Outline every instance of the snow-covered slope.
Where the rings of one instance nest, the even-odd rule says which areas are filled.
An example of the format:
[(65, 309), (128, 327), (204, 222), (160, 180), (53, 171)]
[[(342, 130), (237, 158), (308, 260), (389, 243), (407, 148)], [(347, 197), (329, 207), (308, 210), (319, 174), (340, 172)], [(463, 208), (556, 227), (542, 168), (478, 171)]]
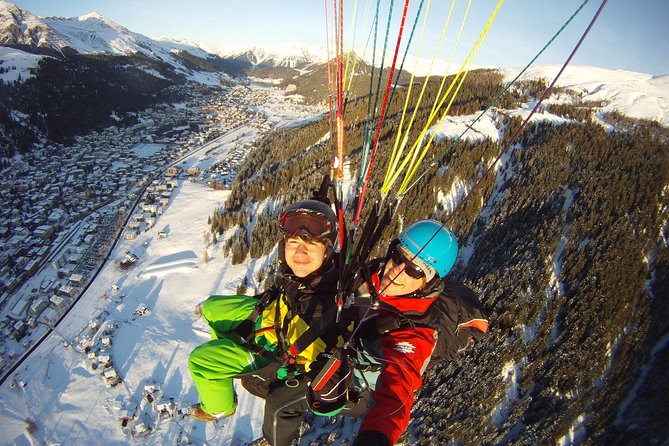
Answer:
[(0, 74), (0, 79), (6, 82), (24, 81), (32, 76), (31, 69), (36, 68), (41, 58), (46, 57), (25, 52), (17, 49), (5, 47), (0, 47), (0, 66), (8, 70)]
[[(568, 66), (555, 85), (582, 94), (581, 101), (603, 103), (600, 112), (617, 111), (631, 117), (655, 120), (665, 125), (669, 125), (669, 76), (654, 76), (642, 73), (619, 70), (612, 70), (586, 66)], [(495, 109), (491, 109), (473, 125), (471, 124), (480, 116), (478, 112), (471, 115), (447, 116), (437, 125), (433, 127), (437, 140), (444, 137), (452, 138), (460, 136), (469, 140), (481, 140), (487, 138), (496, 141), (500, 139), (499, 118)], [(550, 83), (558, 73), (561, 66), (555, 65), (538, 65), (530, 68), (518, 79), (522, 80), (535, 79), (545, 79)], [(565, 122), (567, 119), (543, 112), (533, 115), (532, 121), (543, 121), (550, 120), (557, 123)], [(571, 103), (572, 99), (565, 95), (552, 95), (543, 102), (548, 104)], [(502, 69), (506, 82), (510, 82), (521, 72), (521, 68)], [(509, 114), (525, 119), (529, 114), (533, 105), (529, 103), (527, 107), (513, 111)]]
[[(669, 115), (669, 75), (657, 76), (643, 73), (621, 70), (613, 70), (587, 66), (573, 66), (569, 65), (565, 70), (556, 85), (583, 93), (582, 101), (605, 101), (604, 111), (611, 111), (616, 110), (631, 117), (657, 120), (665, 125), (669, 123), (667, 119)], [(552, 81), (562, 67), (557, 65), (540, 65), (531, 67), (520, 79), (534, 79), (543, 78)], [(521, 70), (521, 68), (504, 70), (508, 80), (513, 79)], [(559, 100), (551, 98), (547, 103)]]

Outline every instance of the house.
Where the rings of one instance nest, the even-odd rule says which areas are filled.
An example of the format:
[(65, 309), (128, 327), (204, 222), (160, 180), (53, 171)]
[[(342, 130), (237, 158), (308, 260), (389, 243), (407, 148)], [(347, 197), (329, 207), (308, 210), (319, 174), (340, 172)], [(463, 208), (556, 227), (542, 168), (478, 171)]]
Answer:
[(19, 284), (21, 280), (21, 277), (14, 276), (7, 278), (5, 285), (6, 291), (12, 293)]
[(143, 211), (152, 214), (156, 214), (158, 210), (158, 205), (156, 204), (143, 204), (142, 207)]
[(126, 419), (131, 420), (135, 418), (135, 414), (137, 410), (137, 403), (129, 399), (125, 399), (124, 401), (120, 401), (116, 400), (113, 407), (115, 409), (119, 412), (119, 419)]
[(152, 430), (152, 428), (144, 423), (139, 423), (134, 426), (132, 433), (133, 437), (140, 438), (142, 438), (150, 434)]
[(23, 268), (23, 273), (24, 273), (26, 277), (33, 277), (38, 270), (39, 268), (39, 259), (33, 259), (26, 263), (24, 267)]
[(60, 279), (66, 278), (70, 276), (71, 275), (71, 271), (69, 269), (63, 268), (61, 268), (57, 270), (57, 277)]
[(49, 254), (50, 250), (50, 246), (44, 246), (38, 249), (36, 254), (40, 259), (44, 258)]
[(70, 297), (74, 296), (76, 293), (76, 291), (74, 287), (69, 285), (64, 285), (59, 288), (58, 292), (63, 296)]
[(105, 381), (107, 387), (114, 387), (123, 381), (121, 379), (117, 373), (112, 367), (109, 367), (104, 369), (102, 374)]
[(97, 357), (97, 358), (99, 365), (105, 368), (110, 367), (112, 364), (112, 359), (110, 355), (106, 354), (105, 354)]
[(49, 299), (50, 302), (53, 306), (55, 308), (58, 310), (62, 310), (66, 308), (67, 303), (63, 297), (58, 295), (52, 295)]
[(54, 283), (54, 280), (50, 277), (46, 277), (41, 281), (40, 286), (40, 292), (45, 293), (45, 294), (49, 292)]
[(65, 260), (64, 256), (59, 256), (54, 259), (51, 264), (53, 269), (57, 270), (62, 266), (65, 264)]
[(84, 279), (83, 275), (79, 274), (73, 274), (68, 278), (68, 283), (71, 283), (74, 287), (74, 285), (78, 285), (80, 286), (84, 284)]
[(48, 301), (45, 299), (39, 299), (34, 301), (30, 308), (31, 313), (37, 316), (41, 315), (42, 312), (48, 308)]
[(27, 326), (24, 322), (19, 320), (13, 326), (14, 331), (13, 334), (14, 339), (18, 341), (24, 337), (27, 332)]
[(156, 395), (160, 392), (161, 388), (160, 384), (154, 383), (147, 383), (144, 387), (144, 394), (147, 399), (149, 402), (153, 402), (155, 398)]
[(156, 409), (160, 415), (161, 419), (169, 418), (174, 416), (176, 412), (176, 405), (173, 400), (169, 399), (170, 400), (165, 400), (161, 401), (156, 405)]
[(47, 240), (51, 238), (55, 232), (55, 227), (52, 225), (41, 225), (34, 229), (34, 235), (43, 239)]
[(22, 319), (25, 315), (26, 311), (30, 304), (29, 297), (23, 296), (14, 306), (8, 315), (12, 318), (18, 320)]

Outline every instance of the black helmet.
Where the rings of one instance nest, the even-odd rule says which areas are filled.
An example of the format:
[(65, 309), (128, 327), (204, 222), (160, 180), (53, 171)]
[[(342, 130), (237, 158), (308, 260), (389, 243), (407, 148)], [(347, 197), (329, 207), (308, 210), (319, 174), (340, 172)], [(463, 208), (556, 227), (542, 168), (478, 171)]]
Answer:
[(320, 201), (314, 200), (303, 200), (287, 207), (285, 211), (281, 214), (279, 226), (282, 232), (289, 236), (304, 235), (321, 240), (329, 240), (332, 246), (336, 245), (337, 235), (337, 218), (330, 206)]

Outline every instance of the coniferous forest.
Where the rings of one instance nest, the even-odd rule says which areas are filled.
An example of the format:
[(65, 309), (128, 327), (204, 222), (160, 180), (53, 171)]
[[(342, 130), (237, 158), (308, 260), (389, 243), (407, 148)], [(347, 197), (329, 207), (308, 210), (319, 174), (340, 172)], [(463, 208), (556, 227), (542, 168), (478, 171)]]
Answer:
[[(438, 199), (439, 191), (446, 195), (457, 181), (470, 186), (478, 181), (523, 122), (508, 112), (544, 92), (546, 81), (520, 82), (493, 107), (501, 131), (499, 140), (438, 141), (424, 162), (426, 173), (419, 183), (404, 196), (373, 255), (379, 255), (395, 233), (419, 218), (447, 219), (460, 240), (462, 254), (450, 277), (476, 289), (491, 318), (491, 333), (460, 361), (439, 365), (428, 373), (413, 409), (409, 435), (412, 444), (515, 445), (558, 444), (577, 435), (588, 445), (667, 445), (669, 410), (669, 352), (665, 342), (669, 327), (669, 227), (669, 157), (668, 130), (654, 121), (631, 119), (618, 113), (598, 113), (600, 104), (583, 103), (577, 94), (566, 90), (553, 92), (571, 97), (571, 104), (543, 106), (542, 112), (567, 119), (539, 121), (527, 126), (499, 163), (453, 216)], [(237, 263), (271, 253), (278, 238), (277, 215), (283, 204), (310, 197), (328, 171), (333, 143), (326, 137), (331, 128), (327, 119), (269, 135), (257, 145), (256, 152), (246, 158), (225, 207), (215, 210), (210, 226), (216, 235), (233, 228), (236, 234), (224, 247)], [(501, 74), (486, 70), (470, 73), (449, 113), (452, 115), (480, 113), (503, 88)], [(396, 90), (381, 135), (365, 213), (369, 213), (388, 163), (388, 155), (400, 118), (405, 89)], [(359, 170), (367, 101), (363, 98), (347, 103), (346, 147), (354, 179)], [(311, 427), (334, 431), (344, 420), (325, 425), (322, 419), (310, 418)], [(251, 209), (264, 200), (275, 202), (253, 220)], [(418, 122), (425, 120), (433, 101), (427, 99), (417, 112)], [(438, 84), (429, 84), (425, 94), (436, 97)], [(412, 130), (411, 141), (419, 132)]]
[[(45, 137), (54, 142), (63, 143), (71, 142), (76, 135), (88, 133), (93, 130), (100, 130), (111, 125), (128, 126), (137, 123), (136, 113), (160, 102), (179, 99), (178, 88), (173, 88), (180, 81), (179, 77), (170, 67), (140, 56), (113, 57), (101, 55), (85, 56), (73, 54), (63, 58), (44, 57), (33, 71), (36, 76), (19, 83), (0, 84), (0, 156), (10, 157), (17, 153), (27, 153), (40, 138)], [(27, 117), (18, 124), (12, 117), (12, 110), (19, 110)], [(154, 77), (136, 66), (144, 65), (157, 72), (164, 78)]]

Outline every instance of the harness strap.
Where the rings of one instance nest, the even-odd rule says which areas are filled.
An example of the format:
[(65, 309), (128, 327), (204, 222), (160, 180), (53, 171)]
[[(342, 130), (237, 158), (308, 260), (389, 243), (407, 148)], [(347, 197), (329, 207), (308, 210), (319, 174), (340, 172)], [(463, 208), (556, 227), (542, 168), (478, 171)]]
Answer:
[[(334, 329), (335, 320), (337, 311), (337, 306), (333, 305), (323, 313), (317, 323), (310, 324), (308, 329), (298, 337), (294, 343), (290, 347), (291, 352), (295, 351), (295, 355), (299, 354), (320, 337), (323, 337), (324, 334), (328, 334), (328, 328)], [(332, 330), (330, 334), (322, 341), (326, 342), (326, 351), (328, 350), (336, 344), (336, 330)]]
[(247, 343), (251, 343), (255, 334), (255, 328), (256, 320), (265, 309), (270, 304), (273, 299), (271, 288), (262, 293), (259, 298), (258, 301), (253, 310), (246, 319), (239, 324), (233, 331), (237, 332)]
[(287, 312), (285, 317), (282, 322), (280, 311), (281, 302), (282, 302), (283, 293), (281, 293), (277, 299), (277, 302), (275, 307), (274, 328), (275, 333), (277, 337), (277, 343), (278, 351), (280, 356), (285, 356), (286, 350), (286, 338), (284, 329), (282, 329), (282, 325), (287, 330), (288, 322), (292, 317), (292, 312), (288, 305), (286, 301)]

